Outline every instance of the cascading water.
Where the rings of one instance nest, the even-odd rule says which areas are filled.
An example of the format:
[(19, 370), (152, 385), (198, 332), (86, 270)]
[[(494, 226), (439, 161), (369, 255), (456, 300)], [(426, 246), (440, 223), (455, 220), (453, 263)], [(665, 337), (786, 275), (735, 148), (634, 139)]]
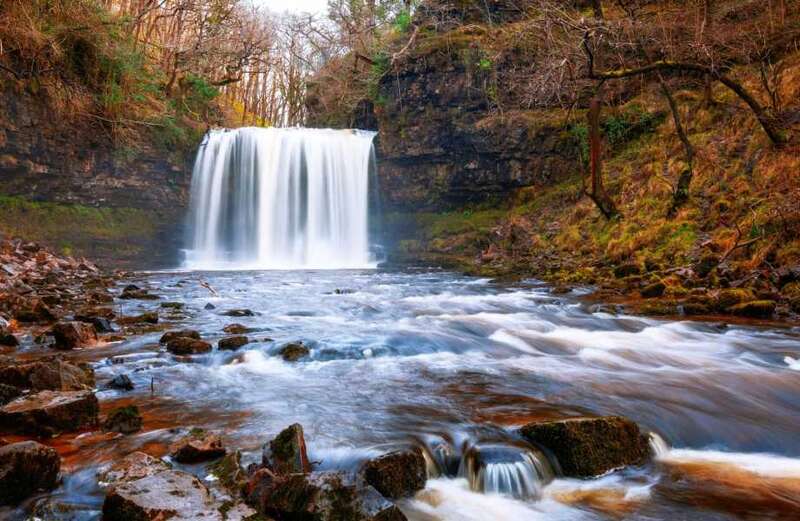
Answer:
[(467, 479), (472, 491), (494, 494), (502, 494), (517, 498), (539, 498), (542, 487), (554, 479), (554, 472), (545, 456), (531, 449), (523, 448), (508, 445), (492, 444), (473, 446), (464, 453), (458, 473), (460, 477)]
[(187, 252), (186, 267), (192, 269), (349, 269), (375, 267), (370, 255), (368, 226), (370, 169), (374, 132), (348, 130), (242, 128), (210, 131), (198, 153), (193, 174), (191, 197), (190, 247)]

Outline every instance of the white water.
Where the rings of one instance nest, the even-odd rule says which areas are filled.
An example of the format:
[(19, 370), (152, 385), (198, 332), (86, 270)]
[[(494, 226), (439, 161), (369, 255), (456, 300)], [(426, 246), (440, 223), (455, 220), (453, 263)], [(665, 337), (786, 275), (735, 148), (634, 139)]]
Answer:
[(210, 131), (198, 153), (193, 173), (191, 196), (191, 246), (187, 252), (186, 267), (190, 269), (350, 269), (375, 267), (370, 258), (368, 232), (369, 173), (374, 133), (347, 130), (242, 128)]

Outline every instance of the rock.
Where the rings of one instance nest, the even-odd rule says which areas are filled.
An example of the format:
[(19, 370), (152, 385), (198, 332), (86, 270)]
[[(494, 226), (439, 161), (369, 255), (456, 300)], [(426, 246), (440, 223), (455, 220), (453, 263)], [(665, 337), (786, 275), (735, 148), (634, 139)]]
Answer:
[(115, 389), (129, 391), (134, 389), (134, 385), (130, 378), (126, 374), (121, 374), (114, 377), (113, 379), (106, 383), (105, 388), (108, 389)]
[(40, 300), (36, 299), (32, 303), (17, 310), (14, 317), (20, 322), (30, 323), (47, 322), (53, 322), (58, 319), (46, 304)]
[(693, 269), (697, 276), (702, 279), (706, 278), (720, 263), (720, 258), (713, 254), (709, 254), (702, 257), (693, 267)]
[(180, 310), (184, 308), (184, 303), (178, 302), (162, 302), (160, 305), (161, 308), (171, 309), (176, 310)]
[(181, 463), (195, 463), (215, 459), (224, 456), (226, 452), (222, 439), (219, 435), (209, 433), (202, 429), (194, 428), (185, 436), (170, 447), (170, 454), (172, 458)]
[(245, 491), (248, 481), (248, 477), (241, 465), (241, 453), (238, 449), (227, 454), (217, 462), (209, 466), (209, 471), (218, 478), (220, 484), (230, 493), (235, 497), (240, 497)]
[(114, 486), (108, 491), (103, 504), (103, 519), (111, 521), (160, 521), (164, 520), (223, 521), (223, 516), (207, 488), (195, 477), (188, 473), (172, 470), (166, 470), (134, 481), (124, 482)]
[(640, 465), (646, 462), (650, 455), (650, 450), (646, 437), (635, 423), (625, 418), (616, 416), (593, 418), (578, 418), (529, 424), (523, 427), (519, 431), (523, 438), (536, 445), (544, 448), (554, 455), (559, 464), (564, 476), (582, 478), (597, 476), (614, 469), (630, 465)]
[(247, 500), (259, 513), (274, 516), (279, 519), (300, 519), (310, 521), (404, 521), (407, 519), (396, 506), (382, 496), (371, 486), (358, 480), (351, 474), (336, 472), (317, 472), (310, 474), (275, 475), (269, 469), (261, 469), (252, 476), (247, 488)]
[(22, 395), (22, 391), (19, 388), (4, 384), (0, 384), (0, 407), (1, 407)]
[(159, 321), (159, 316), (157, 312), (146, 312), (139, 315), (133, 316), (121, 317), (117, 319), (117, 322), (122, 325), (129, 325), (145, 323), (152, 324), (157, 324)]
[(135, 452), (128, 455), (122, 460), (113, 465), (111, 468), (100, 476), (100, 481), (109, 484), (115, 484), (134, 481), (157, 474), (158, 473), (171, 468), (167, 463), (142, 452)]
[(158, 300), (160, 297), (151, 294), (145, 289), (141, 289), (134, 285), (130, 285), (125, 287), (120, 295), (119, 299), (134, 300)]
[(776, 302), (771, 300), (757, 300), (732, 306), (726, 311), (738, 316), (754, 318), (769, 318), (774, 315), (776, 307)]
[(616, 278), (623, 278), (634, 275), (638, 275), (641, 273), (641, 269), (638, 264), (632, 263), (627, 263), (618, 266), (614, 268), (614, 274)]
[(549, 292), (552, 294), (557, 295), (562, 295), (571, 293), (572, 289), (569, 286), (559, 285), (551, 288), (550, 288)]
[(291, 362), (297, 361), (311, 354), (309, 348), (302, 344), (302, 342), (293, 342), (285, 345), (280, 348), (279, 353), (284, 360)]
[(255, 312), (249, 309), (233, 309), (225, 311), (221, 315), (232, 317), (250, 317), (255, 316)]
[(133, 405), (118, 408), (109, 413), (104, 423), (104, 429), (108, 431), (113, 431), (125, 434), (130, 434), (141, 430), (143, 421), (137, 406)]
[(640, 293), (642, 297), (647, 298), (652, 298), (659, 297), (663, 295), (666, 289), (666, 285), (662, 282), (659, 281), (648, 285), (643, 288)]
[(41, 490), (52, 490), (57, 486), (60, 467), (60, 459), (55, 450), (33, 441), (24, 441), (0, 447), (0, 505), (7, 505), (14, 504)]
[(224, 327), (223, 330), (225, 332), (234, 335), (241, 335), (253, 332), (253, 329), (237, 323), (233, 323), (235, 324), (230, 324)]
[(221, 339), (218, 343), (218, 348), (221, 350), (235, 350), (249, 343), (250, 342), (247, 336), (234, 336)]
[(19, 342), (15, 335), (11, 333), (10, 329), (0, 324), (0, 345), (5, 346), (11, 347), (15, 347), (19, 345)]
[(82, 322), (93, 323), (93, 320), (97, 318), (103, 318), (109, 320), (115, 319), (116, 315), (112, 308), (106, 307), (96, 307), (82, 310), (74, 314), (74, 319)]
[(424, 489), (427, 477), (426, 464), (421, 448), (393, 452), (368, 461), (363, 468), (363, 474), (366, 481), (385, 497), (392, 499), (397, 499), (414, 495), (418, 491)]
[(207, 303), (204, 307), (205, 310), (210, 310), (217, 309), (215, 308), (217, 307), (210, 303)]
[(32, 361), (0, 360), (0, 382), (20, 389), (28, 389), (34, 391), (50, 390), (59, 391), (68, 391), (91, 390), (95, 387), (94, 373), (91, 367), (87, 365), (76, 365), (56, 357), (50, 357)]
[(108, 319), (100, 317), (94, 317), (89, 321), (95, 328), (96, 332), (101, 333), (110, 333), (115, 332), (115, 330)]
[(796, 283), (800, 282), (800, 264), (792, 266), (785, 266), (778, 269), (775, 274), (777, 286), (780, 288), (792, 283)]
[(735, 305), (756, 300), (756, 296), (751, 290), (743, 288), (727, 288), (719, 291), (716, 297), (716, 306), (719, 311), (725, 311), (729, 308)]
[(14, 433), (47, 436), (62, 432), (74, 432), (86, 427), (96, 426), (99, 408), (96, 396), (91, 391), (41, 391), (39, 393), (19, 398), (0, 408), (0, 430)]
[(199, 332), (195, 330), (185, 329), (187, 330), (181, 330), (169, 331), (163, 334), (158, 343), (167, 344), (172, 340), (183, 337), (186, 338), (190, 338), (200, 340), (201, 336)]
[(293, 424), (281, 432), (263, 448), (262, 459), (262, 465), (270, 469), (276, 474), (307, 473), (311, 472), (311, 465), (308, 459), (303, 429), (300, 424)]
[(177, 355), (189, 355), (206, 353), (212, 351), (212, 345), (204, 341), (186, 337), (179, 337), (171, 340), (167, 343), (167, 350), (171, 353)]
[(98, 340), (97, 333), (95, 329), (92, 325), (77, 321), (63, 322), (54, 325), (50, 332), (54, 338), (55, 342), (53, 347), (60, 350), (69, 350), (82, 347), (89, 347), (97, 344)]

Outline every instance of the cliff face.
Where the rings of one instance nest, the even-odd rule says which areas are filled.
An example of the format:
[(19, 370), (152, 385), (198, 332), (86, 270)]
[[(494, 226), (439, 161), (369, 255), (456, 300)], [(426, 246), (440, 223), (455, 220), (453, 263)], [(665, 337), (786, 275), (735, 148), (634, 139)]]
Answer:
[(15, 86), (8, 86), (0, 90), (0, 202), (5, 216), (0, 221), (0, 231), (10, 235), (21, 235), (68, 253), (89, 256), (106, 265), (143, 268), (174, 266), (183, 235), (180, 230), (187, 203), (191, 170), (188, 158), (150, 145), (144, 145), (134, 150), (114, 147), (101, 126), (81, 119), (67, 123), (55, 119), (46, 101)]

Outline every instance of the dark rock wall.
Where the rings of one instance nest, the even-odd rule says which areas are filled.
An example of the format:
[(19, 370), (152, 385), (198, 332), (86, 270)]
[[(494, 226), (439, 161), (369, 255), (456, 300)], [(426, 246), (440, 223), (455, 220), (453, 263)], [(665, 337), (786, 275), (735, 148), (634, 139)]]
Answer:
[[(0, 87), (0, 196), (11, 197), (21, 210), (0, 217), (0, 231), (10, 234), (32, 231), (24, 226), (26, 212), (48, 229), (42, 229), (42, 237), (26, 237), (44, 242), (55, 248), (61, 248), (63, 244), (52, 244), (59, 234), (58, 223), (49, 222), (44, 213), (73, 208), (80, 209), (67, 214), (79, 219), (83, 215), (93, 222), (92, 230), (78, 222), (64, 223), (64, 234), (84, 235), (73, 230), (80, 229), (87, 236), (77, 237), (77, 250), (69, 253), (93, 256), (103, 264), (128, 267), (163, 267), (175, 264), (183, 237), (181, 229), (186, 206), (191, 173), (191, 156), (144, 145), (135, 149), (115, 147), (102, 127), (87, 120), (60, 121), (43, 99), (15, 86)], [(102, 220), (105, 216), (117, 217), (113, 234), (93, 221)]]

